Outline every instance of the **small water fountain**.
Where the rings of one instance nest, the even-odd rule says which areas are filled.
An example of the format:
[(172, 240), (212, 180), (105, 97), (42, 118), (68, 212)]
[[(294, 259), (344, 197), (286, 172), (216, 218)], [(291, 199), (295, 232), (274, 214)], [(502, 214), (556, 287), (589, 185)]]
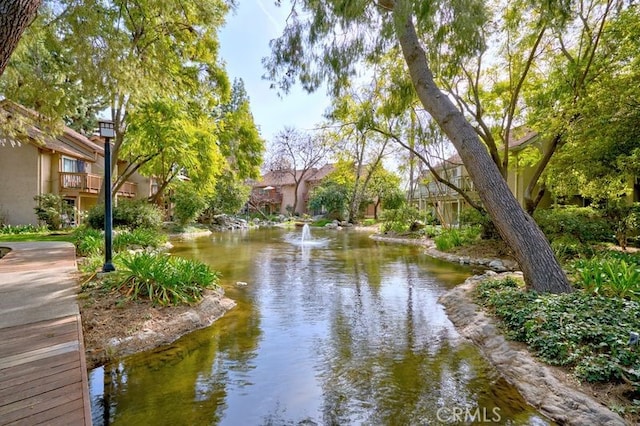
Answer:
[(323, 246), (327, 244), (329, 240), (326, 238), (314, 238), (311, 233), (310, 225), (305, 223), (302, 228), (302, 233), (288, 233), (284, 239), (289, 243), (297, 246), (306, 247), (316, 247)]
[(304, 224), (303, 228), (302, 229), (301, 243), (303, 244), (306, 242), (304, 241), (309, 241), (312, 239), (311, 234), (310, 228), (308, 224)]

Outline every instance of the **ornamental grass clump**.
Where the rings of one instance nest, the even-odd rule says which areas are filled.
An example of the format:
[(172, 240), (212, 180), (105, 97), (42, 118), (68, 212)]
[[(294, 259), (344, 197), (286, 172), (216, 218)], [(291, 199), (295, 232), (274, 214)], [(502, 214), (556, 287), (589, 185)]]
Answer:
[(217, 287), (219, 279), (219, 274), (211, 270), (209, 266), (198, 261), (185, 259), (164, 254), (141, 252), (132, 254), (123, 254), (116, 259), (118, 272), (115, 280), (110, 280), (109, 286), (116, 289), (132, 300), (144, 299), (151, 300), (154, 304), (165, 305), (193, 304), (200, 301), (205, 290)]
[(591, 382), (609, 382), (630, 384), (632, 388), (631, 395), (634, 399), (640, 399), (640, 348), (631, 341), (630, 334), (640, 332), (640, 303), (618, 297), (604, 297), (579, 290), (568, 294), (541, 294), (531, 291), (526, 291), (512, 279), (480, 283), (476, 290), (476, 299), (490, 310), (499, 318), (508, 338), (526, 343), (534, 354), (549, 364), (567, 367), (580, 379)]

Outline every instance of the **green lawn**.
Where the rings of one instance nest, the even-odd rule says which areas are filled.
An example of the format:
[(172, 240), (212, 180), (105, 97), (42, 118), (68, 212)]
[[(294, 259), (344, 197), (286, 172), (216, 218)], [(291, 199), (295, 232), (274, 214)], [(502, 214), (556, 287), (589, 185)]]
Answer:
[(20, 242), (43, 241), (64, 241), (73, 242), (72, 235), (71, 233), (56, 232), (51, 234), (37, 233), (11, 234), (0, 234), (0, 243), (5, 242)]

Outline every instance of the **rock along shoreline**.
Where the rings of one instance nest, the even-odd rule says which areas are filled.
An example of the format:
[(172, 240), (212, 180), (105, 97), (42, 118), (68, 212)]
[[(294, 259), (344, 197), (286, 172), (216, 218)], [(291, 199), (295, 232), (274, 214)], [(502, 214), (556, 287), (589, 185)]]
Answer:
[(502, 259), (476, 259), (441, 252), (435, 249), (432, 241), (424, 239), (416, 240), (373, 235), (372, 239), (383, 242), (417, 245), (424, 246), (426, 255), (439, 259), (461, 264), (486, 266), (489, 270), (483, 274), (470, 277), (462, 284), (449, 291), (439, 298), (439, 302), (444, 306), (448, 316), (460, 334), (474, 343), (480, 350), (483, 355), (509, 383), (516, 387), (527, 402), (551, 420), (560, 424), (580, 426), (589, 425), (623, 426), (628, 424), (621, 417), (607, 408), (601, 403), (580, 390), (566, 377), (562, 377), (560, 372), (535, 359), (522, 345), (505, 339), (496, 324), (495, 320), (487, 315), (473, 300), (472, 292), (479, 283), (489, 279), (498, 279), (513, 275), (521, 275), (515, 262)]

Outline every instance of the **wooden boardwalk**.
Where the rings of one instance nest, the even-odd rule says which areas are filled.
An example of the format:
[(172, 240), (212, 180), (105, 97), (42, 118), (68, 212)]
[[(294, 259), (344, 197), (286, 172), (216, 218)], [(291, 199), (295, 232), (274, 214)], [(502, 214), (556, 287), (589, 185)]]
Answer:
[(38, 425), (91, 425), (90, 403), (80, 317), (75, 295), (77, 284), (75, 278), (75, 256), (73, 246), (67, 243), (0, 243), (13, 249), (0, 262), (0, 425)]

